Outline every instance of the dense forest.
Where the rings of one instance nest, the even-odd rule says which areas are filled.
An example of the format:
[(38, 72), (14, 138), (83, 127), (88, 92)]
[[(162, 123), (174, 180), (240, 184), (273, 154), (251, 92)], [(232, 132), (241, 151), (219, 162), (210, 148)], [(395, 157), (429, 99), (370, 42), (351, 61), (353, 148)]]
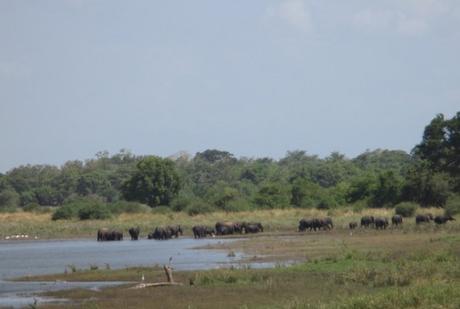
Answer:
[(440, 113), (425, 128), (422, 139), (409, 154), (403, 151), (379, 150), (367, 151), (351, 159), (335, 151), (324, 159), (300, 150), (287, 152), (284, 158), (277, 160), (269, 158), (237, 158), (229, 152), (211, 149), (191, 155), (183, 153), (167, 158), (152, 156), (137, 156), (124, 149), (112, 156), (106, 151), (96, 154), (96, 158), (83, 161), (69, 161), (59, 167), (48, 165), (28, 165), (16, 167), (4, 174), (0, 174), (0, 211), (14, 211), (21, 208), (26, 211), (54, 211), (53, 219), (67, 219), (71, 218), (90, 219), (104, 218), (116, 213), (125, 212), (145, 211), (152, 207), (154, 211), (186, 211), (191, 215), (217, 210), (228, 211), (291, 207), (328, 209), (349, 206), (359, 210), (368, 207), (393, 207), (401, 203), (414, 205), (444, 207), (452, 212), (458, 211), (460, 200), (460, 111), (453, 118), (447, 119)]

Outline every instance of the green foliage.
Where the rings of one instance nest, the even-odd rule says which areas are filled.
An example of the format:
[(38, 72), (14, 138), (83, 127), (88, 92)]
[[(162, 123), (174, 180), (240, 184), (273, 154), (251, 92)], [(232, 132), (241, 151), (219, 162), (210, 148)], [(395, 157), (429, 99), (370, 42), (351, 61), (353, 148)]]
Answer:
[(452, 194), (448, 199), (445, 207), (445, 211), (446, 215), (450, 215), (452, 216), (456, 215), (460, 213), (460, 195), (458, 194)]
[(174, 211), (184, 211), (189, 205), (192, 202), (193, 198), (191, 195), (183, 194), (179, 194), (176, 198), (175, 197), (171, 203), (171, 209)]
[(56, 206), (61, 204), (63, 200), (63, 198), (59, 192), (52, 187), (48, 185), (46, 186), (42, 186), (34, 190), (35, 198), (38, 203), (39, 204), (45, 206)]
[(337, 207), (337, 205), (336, 201), (333, 196), (325, 194), (321, 196), (316, 206), (317, 209), (329, 209)]
[(84, 203), (79, 207), (78, 214), (78, 218), (81, 220), (98, 219), (107, 219), (111, 217), (111, 214), (109, 209), (106, 204), (102, 202), (95, 199), (91, 200), (89, 200), (85, 203)]
[(346, 193), (346, 198), (347, 202), (352, 203), (365, 199), (369, 198), (377, 186), (377, 178), (375, 174), (369, 172), (358, 176), (351, 179), (349, 187)]
[(96, 219), (106, 219), (111, 217), (111, 210), (107, 204), (99, 197), (95, 196), (90, 196), (86, 197), (80, 197), (70, 201), (57, 209), (52, 216), (52, 220), (58, 220), (63, 219), (67, 220), (77, 218), (81, 220)]
[(419, 203), (424, 207), (432, 206), (443, 207), (445, 204), (450, 193), (449, 176), (445, 173), (432, 172), (426, 164), (426, 162), (421, 162), (408, 170), (405, 184), (402, 190), (402, 195), (405, 200), (411, 200)]
[(6, 189), (8, 190), (1, 191), (0, 194), (0, 211), (13, 211), (19, 206), (20, 198), (19, 194), (15, 191), (11, 189)]
[(146, 205), (135, 202), (123, 201), (117, 201), (119, 202), (112, 203), (108, 203), (107, 205), (111, 213), (115, 214), (126, 213), (142, 213), (146, 212), (150, 210), (150, 207), (146, 206)]
[(52, 220), (69, 220), (76, 217), (78, 210), (73, 204), (67, 204), (60, 207), (54, 212), (52, 216)]
[(195, 199), (190, 202), (190, 204), (186, 207), (185, 211), (191, 216), (212, 212), (214, 210), (212, 206), (207, 203), (207, 202), (200, 199)]
[(401, 177), (397, 175), (392, 171), (389, 171), (379, 174), (376, 184), (371, 193), (369, 202), (371, 207), (376, 207), (393, 206), (398, 202), (400, 198), (403, 181)]
[(261, 187), (254, 200), (254, 204), (259, 208), (269, 209), (278, 208), (284, 208), (288, 207), (289, 203), (289, 192), (286, 187), (282, 184), (276, 183), (269, 183)]
[(22, 205), (26, 205), (32, 203), (38, 203), (35, 193), (36, 192), (30, 191), (25, 191), (20, 194), (20, 204)]
[(122, 188), (124, 196), (127, 200), (145, 203), (152, 207), (162, 205), (169, 205), (171, 201), (177, 194), (180, 188), (180, 183), (179, 176), (172, 161), (168, 159), (164, 159), (154, 156), (147, 157), (138, 162), (136, 171), (131, 177), (123, 186)]
[(395, 207), (395, 213), (404, 217), (410, 217), (414, 215), (416, 210), (418, 207), (419, 206), (415, 203), (409, 202), (404, 202), (397, 204)]
[(22, 207), (23, 211), (30, 212), (36, 212), (40, 209), (40, 205), (36, 203), (30, 203)]

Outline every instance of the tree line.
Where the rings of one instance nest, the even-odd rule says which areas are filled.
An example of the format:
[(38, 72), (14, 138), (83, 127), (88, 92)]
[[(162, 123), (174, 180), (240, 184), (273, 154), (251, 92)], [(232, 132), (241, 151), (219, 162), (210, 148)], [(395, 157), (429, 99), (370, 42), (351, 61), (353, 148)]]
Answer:
[(432, 206), (458, 209), (460, 186), (460, 112), (448, 120), (440, 113), (425, 128), (422, 139), (410, 153), (398, 150), (378, 150), (367, 151), (353, 158), (348, 158), (335, 151), (324, 159), (301, 150), (289, 151), (282, 159), (237, 157), (226, 151), (211, 149), (191, 155), (184, 153), (168, 158), (153, 156), (137, 156), (126, 150), (113, 155), (105, 151), (97, 153), (95, 158), (84, 161), (69, 161), (59, 167), (50, 165), (27, 165), (14, 168), (4, 174), (0, 174), (0, 210), (13, 211), (20, 207), (31, 210), (54, 206), (59, 208), (63, 218), (77, 215), (81, 218), (95, 218), (113, 213), (141, 209), (147, 205), (155, 209), (186, 211), (192, 215), (216, 210), (233, 211), (294, 207), (327, 209), (350, 206), (360, 209), (367, 207), (392, 207), (403, 202), (417, 203), (423, 207)]

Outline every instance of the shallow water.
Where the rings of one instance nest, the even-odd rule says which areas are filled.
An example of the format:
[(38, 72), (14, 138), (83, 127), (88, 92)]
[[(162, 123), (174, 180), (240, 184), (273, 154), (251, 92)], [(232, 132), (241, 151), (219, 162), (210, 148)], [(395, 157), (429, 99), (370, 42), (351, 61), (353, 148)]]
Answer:
[[(113, 285), (113, 282), (87, 283), (78, 283), (56, 282), (47, 283), (39, 282), (12, 282), (4, 280), (23, 276), (58, 273), (64, 272), (66, 268), (70, 271), (68, 266), (72, 265), (79, 269), (88, 269), (92, 264), (104, 269), (108, 263), (112, 269), (125, 268), (135, 266), (152, 266), (156, 264), (169, 264), (170, 259), (175, 270), (192, 270), (216, 268), (235, 263), (242, 258), (242, 255), (228, 256), (228, 252), (204, 249), (194, 250), (191, 248), (235, 240), (178, 238), (166, 241), (146, 240), (132, 241), (128, 240), (111, 242), (98, 242), (94, 240), (31, 241), (0, 242), (0, 306), (7, 306), (18, 307), (33, 303), (33, 294), (38, 292), (76, 287), (91, 288), (97, 288), (109, 284)], [(38, 299), (40, 303), (47, 299)], [(268, 266), (263, 264), (257, 265), (253, 266)]]

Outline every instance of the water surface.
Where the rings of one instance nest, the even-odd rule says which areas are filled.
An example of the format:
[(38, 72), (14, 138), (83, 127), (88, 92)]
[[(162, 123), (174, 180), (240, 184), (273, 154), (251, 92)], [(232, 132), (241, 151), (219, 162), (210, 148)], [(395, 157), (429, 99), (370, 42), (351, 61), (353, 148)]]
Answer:
[[(9, 306), (18, 307), (33, 303), (33, 294), (44, 291), (57, 290), (65, 288), (81, 287), (86, 288), (99, 288), (111, 283), (103, 283), (35, 282), (11, 282), (6, 279), (45, 274), (63, 273), (66, 268), (70, 271), (69, 264), (78, 269), (88, 269), (91, 265), (105, 268), (107, 264), (113, 269), (117, 269), (138, 266), (152, 266), (156, 264), (167, 264), (171, 263), (176, 270), (195, 270), (216, 268), (235, 263), (243, 257), (240, 253), (230, 257), (226, 251), (202, 249), (196, 250), (191, 248), (235, 240), (179, 238), (165, 241), (147, 240), (132, 241), (128, 240), (112, 242), (98, 242), (94, 240), (28, 241), (0, 242), (0, 306)], [(38, 299), (38, 301), (46, 301), (46, 299)]]

